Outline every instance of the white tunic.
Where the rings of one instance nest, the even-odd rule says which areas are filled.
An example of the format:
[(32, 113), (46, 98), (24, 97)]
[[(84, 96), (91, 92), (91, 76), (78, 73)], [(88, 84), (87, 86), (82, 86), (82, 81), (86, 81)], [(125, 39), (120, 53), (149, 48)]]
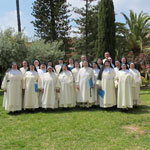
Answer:
[(63, 64), (59, 65), (61, 64), (59, 64), (55, 66), (56, 72), (58, 75), (61, 69)]
[(84, 68), (81, 68), (78, 74), (77, 81), (76, 80), (78, 87), (79, 85), (79, 96), (77, 100), (78, 103), (84, 103), (82, 104), (86, 103), (87, 105), (88, 106), (89, 106), (95, 103), (94, 98), (94, 89), (92, 88), (90, 88), (89, 80), (92, 80), (94, 86), (95, 82), (94, 77), (94, 74), (92, 68), (86, 67), (88, 68), (82, 67)]
[[(46, 69), (44, 70), (40, 69), (36, 70), (38, 71), (38, 73), (40, 80), (41, 83), (39, 84), (43, 85), (43, 79), (45, 72), (46, 74)], [(39, 107), (42, 107), (42, 98), (43, 94), (40, 90), (39, 94), (38, 99), (39, 97)]]
[(132, 108), (133, 106), (133, 95), (132, 90), (134, 89), (132, 89), (135, 85), (133, 76), (129, 70), (121, 70), (119, 71), (118, 72), (118, 73), (116, 77), (116, 79), (118, 82), (118, 93), (117, 108)]
[[(95, 84), (94, 89), (94, 95), (95, 105), (98, 105), (99, 103), (97, 89), (98, 91), (98, 86), (99, 85)], [(97, 83), (97, 81), (98, 75), (100, 70), (98, 69), (93, 69), (94, 77), (94, 82)]]
[(2, 83), (2, 89), (6, 90), (6, 92), (4, 92), (4, 96), (3, 105), (7, 111), (13, 111), (11, 112), (22, 110), (22, 75), (20, 71), (18, 70), (14, 70), (12, 69), (8, 72), (7, 72)]
[(114, 69), (110, 68), (105, 68), (102, 74), (102, 80), (98, 80), (97, 83), (100, 87), (101, 85), (102, 91), (103, 89), (105, 93), (104, 96), (103, 100), (99, 95), (100, 103), (100, 107), (106, 108), (115, 106), (116, 104), (116, 98), (115, 85), (114, 80), (115, 82), (115, 73)]
[(50, 73), (48, 72), (44, 74), (43, 78), (43, 82), (42, 89), (44, 89), (44, 92), (42, 98), (42, 108), (58, 108), (58, 101), (56, 97), (56, 85), (57, 77), (56, 73), (52, 72)]
[(26, 71), (27, 73), (28, 67), (27, 68), (21, 67), (20, 70), (24, 78)]
[(35, 89), (35, 85), (38, 85), (38, 88), (41, 88), (39, 75), (38, 74), (36, 71), (27, 71), (24, 78), (23, 87), (25, 90), (24, 102), (24, 106), (25, 110), (27, 108), (31, 109), (29, 108), (39, 108), (38, 92)]
[(132, 74), (134, 78), (135, 83), (135, 87), (133, 89), (133, 105), (139, 105), (140, 103), (140, 87), (142, 80), (141, 82), (141, 77), (140, 72), (136, 69), (129, 69)]
[(80, 68), (76, 69), (78, 68), (73, 68), (75, 69), (72, 69), (73, 78), (74, 84), (74, 89), (75, 93), (74, 91), (75, 95), (74, 94), (75, 98), (76, 103), (79, 96), (79, 90), (77, 88), (77, 83), (76, 85), (77, 81), (77, 78)]
[(58, 78), (57, 87), (58, 88), (60, 89), (59, 100), (59, 107), (66, 107), (64, 108), (70, 107), (74, 107), (76, 104), (74, 94), (73, 78), (72, 74), (71, 72), (67, 70), (68, 71), (63, 71), (59, 74)]

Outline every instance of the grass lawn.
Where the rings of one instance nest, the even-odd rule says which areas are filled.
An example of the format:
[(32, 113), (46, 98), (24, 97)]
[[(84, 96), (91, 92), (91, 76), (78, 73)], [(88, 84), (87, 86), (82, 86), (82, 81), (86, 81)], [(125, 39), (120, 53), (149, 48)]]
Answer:
[(66, 110), (44, 111), (38, 111), (34, 113), (28, 112), (24, 112), (13, 115), (8, 114), (1, 106), (2, 104), (2, 96), (0, 96), (0, 150), (40, 150), (149, 150), (150, 148), (150, 89), (148, 90), (141, 90), (141, 106), (127, 112), (123, 112), (117, 109), (108, 109), (92, 108), (88, 109), (78, 108)]

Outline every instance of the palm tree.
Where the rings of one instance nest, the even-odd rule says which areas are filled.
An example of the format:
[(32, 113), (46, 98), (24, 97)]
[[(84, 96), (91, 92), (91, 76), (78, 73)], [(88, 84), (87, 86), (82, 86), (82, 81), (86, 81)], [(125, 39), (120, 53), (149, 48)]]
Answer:
[(17, 16), (18, 30), (18, 32), (21, 32), (21, 25), (20, 12), (19, 4), (19, 0), (16, 0), (16, 4)]
[(131, 51), (133, 51), (135, 54), (143, 51), (150, 47), (150, 16), (149, 16), (145, 13), (142, 12), (138, 15), (131, 10), (130, 11), (130, 17), (127, 17), (127, 15), (123, 13), (122, 14), (126, 21), (126, 24), (118, 23), (118, 30), (117, 30), (120, 36), (121, 35), (126, 40), (128, 49)]

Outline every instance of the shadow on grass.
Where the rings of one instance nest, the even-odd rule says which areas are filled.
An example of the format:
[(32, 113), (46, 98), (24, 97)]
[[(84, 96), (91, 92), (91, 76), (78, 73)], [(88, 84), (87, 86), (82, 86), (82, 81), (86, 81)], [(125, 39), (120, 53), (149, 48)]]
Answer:
[(45, 109), (41, 108), (33, 110), (23, 110), (18, 112), (8, 113), (10, 115), (15, 115), (15, 116), (23, 114), (35, 114), (40, 113), (59, 114), (66, 113), (83, 112), (109, 112), (114, 113), (118, 112), (132, 114), (149, 114), (150, 112), (150, 106), (142, 105), (140, 105), (135, 108), (127, 110), (119, 109), (118, 110), (116, 106), (111, 108), (100, 108), (99, 106), (95, 106), (88, 108), (78, 107), (78, 106), (74, 108), (66, 108), (50, 109)]

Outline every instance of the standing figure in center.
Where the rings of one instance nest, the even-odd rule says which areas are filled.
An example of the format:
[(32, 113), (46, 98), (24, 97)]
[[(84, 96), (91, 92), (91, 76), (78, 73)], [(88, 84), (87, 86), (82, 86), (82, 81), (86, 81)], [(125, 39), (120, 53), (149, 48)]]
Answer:
[(100, 107), (107, 108), (112, 107), (116, 105), (116, 100), (115, 85), (115, 72), (113, 68), (111, 68), (111, 64), (109, 60), (106, 60), (104, 63), (104, 64), (102, 68), (99, 73), (98, 77), (97, 84), (101, 90), (102, 89), (104, 92), (104, 96), (103, 100), (99, 95), (100, 103)]
[(77, 100), (77, 102), (81, 105), (79, 106), (84, 106), (89, 107), (95, 104), (94, 97), (94, 83), (95, 85), (94, 80), (95, 82), (94, 78), (94, 74), (92, 68), (91, 69), (88, 65), (88, 62), (86, 61), (84, 61), (83, 64), (84, 67), (80, 69), (80, 70), (78, 74), (77, 81), (77, 88), (79, 91), (79, 96)]
[(59, 92), (59, 107), (66, 108), (75, 107), (76, 104), (74, 94), (73, 80), (73, 76), (71, 72), (71, 70), (70, 72), (65, 64), (62, 67), (62, 68), (58, 76), (57, 85), (57, 92)]
[(58, 108), (58, 101), (56, 97), (56, 88), (57, 76), (55, 72), (53, 70), (52, 66), (48, 66), (47, 71), (48, 69), (48, 72), (44, 74), (43, 79), (42, 89), (43, 93), (42, 100), (42, 108), (51, 108), (53, 109)]

